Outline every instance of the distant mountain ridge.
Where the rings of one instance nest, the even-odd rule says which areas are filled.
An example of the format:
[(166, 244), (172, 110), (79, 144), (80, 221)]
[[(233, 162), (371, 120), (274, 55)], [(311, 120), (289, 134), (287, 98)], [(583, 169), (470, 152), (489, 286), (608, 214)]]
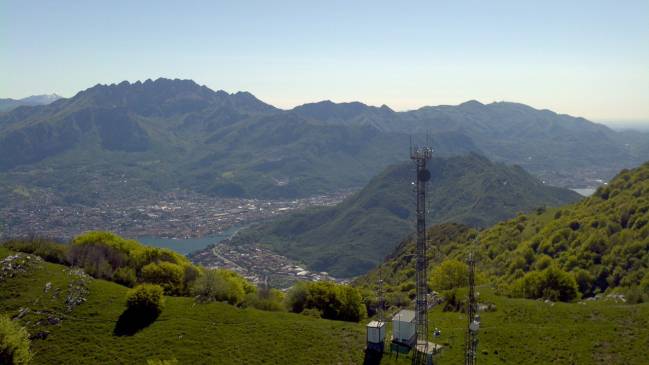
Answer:
[(303, 105), (295, 108), (296, 112), (325, 122), (349, 125), (371, 125), (383, 131), (419, 134), (453, 132), (461, 133), (469, 137), (486, 156), (493, 160), (519, 165), (538, 175), (543, 179), (558, 183), (572, 172), (584, 173), (591, 178), (609, 179), (621, 168), (636, 166), (649, 157), (645, 151), (637, 151), (648, 144), (649, 134), (643, 134), (643, 141), (623, 135), (601, 124), (594, 123), (582, 118), (560, 114), (547, 110), (538, 110), (523, 104), (508, 102), (496, 102), (486, 105), (472, 99), (456, 106), (426, 106), (412, 111), (394, 112), (386, 107), (377, 108), (358, 103), (346, 103), (336, 104), (324, 102)]
[[(143, 193), (178, 188), (212, 195), (269, 198), (306, 196), (362, 186), (388, 165), (402, 160), (407, 153), (410, 136), (420, 137), (427, 133), (438, 157), (476, 152), (496, 161), (520, 165), (550, 183), (567, 186), (597, 178), (604, 179), (622, 167), (633, 165), (649, 152), (649, 145), (641, 136), (619, 133), (584, 120), (512, 103), (483, 104), (473, 101), (456, 106), (426, 107), (407, 112), (395, 112), (386, 106), (374, 107), (357, 102), (337, 104), (329, 101), (302, 105), (291, 110), (281, 110), (263, 102), (247, 92), (230, 93), (212, 90), (189, 80), (158, 79), (141, 82), (98, 85), (47, 105), (17, 108), (0, 116), (0, 203), (19, 198), (11, 193), (14, 189), (53, 190), (56, 196), (70, 194), (98, 200), (116, 188)], [(120, 185), (123, 176), (130, 186)]]
[[(235, 244), (257, 244), (266, 246), (288, 257), (305, 262), (313, 271), (326, 271), (336, 276), (348, 277), (362, 274), (380, 262), (384, 256), (391, 252), (400, 240), (412, 232), (415, 212), (414, 196), (412, 191), (413, 169), (411, 161), (391, 166), (375, 177), (360, 191), (336, 206), (295, 213), (241, 232), (234, 240)], [(428, 224), (452, 222), (466, 224), (476, 227), (486, 227), (499, 221), (513, 217), (518, 212), (529, 211), (542, 206), (558, 206), (580, 200), (579, 195), (569, 190), (546, 186), (519, 167), (493, 163), (481, 156), (473, 153), (468, 155), (445, 158), (433, 158), (428, 165), (433, 177), (428, 188)]]
[(4, 99), (0, 98), (0, 112), (6, 112), (16, 108), (20, 106), (29, 106), (44, 105), (49, 104), (57, 100), (63, 98), (56, 94), (43, 94), (41, 95), (34, 95), (19, 99), (5, 98)]

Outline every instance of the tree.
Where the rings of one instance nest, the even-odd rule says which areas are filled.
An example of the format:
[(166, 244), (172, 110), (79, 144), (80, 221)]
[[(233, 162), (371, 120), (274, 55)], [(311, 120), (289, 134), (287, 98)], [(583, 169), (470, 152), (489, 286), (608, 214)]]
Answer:
[[(246, 292), (246, 288), (251, 285), (243, 278), (237, 274), (227, 270), (218, 269), (214, 270), (208, 270), (196, 280), (192, 289), (192, 294), (201, 302), (226, 301), (233, 305), (237, 305), (243, 302)], [(253, 291), (249, 289), (251, 293)]]
[(347, 285), (340, 285), (333, 282), (323, 281), (321, 282), (300, 282), (290, 289), (286, 297), (286, 304), (290, 311), (299, 313), (316, 310), (320, 313), (322, 318), (357, 322), (367, 316), (367, 311), (359, 290)]
[(139, 314), (157, 316), (162, 311), (164, 304), (163, 290), (161, 286), (153, 284), (142, 284), (128, 291), (126, 303), (127, 305), (127, 309)]
[(112, 280), (117, 283), (121, 284), (128, 287), (132, 287), (136, 284), (137, 280), (135, 270), (129, 267), (120, 267), (113, 273)]
[(583, 269), (576, 269), (573, 274), (580, 292), (582, 293), (582, 296), (592, 296), (593, 294), (595, 277), (588, 271)]
[(640, 288), (642, 291), (644, 293), (648, 295), (649, 295), (649, 270), (647, 270), (647, 271), (640, 283)]
[(305, 308), (307, 300), (309, 293), (306, 282), (298, 282), (291, 287), (286, 296), (285, 299), (286, 306), (289, 311), (296, 313), (301, 313)]
[(573, 275), (569, 274), (554, 265), (544, 270), (529, 272), (525, 276), (514, 283), (512, 293), (517, 296), (533, 299), (542, 298), (558, 301), (563, 301), (567, 302), (577, 298), (578, 294), (577, 284)]
[(141, 272), (141, 277), (144, 282), (158, 284), (162, 286), (166, 294), (179, 294), (182, 292), (184, 281), (184, 269), (179, 265), (168, 262), (161, 262), (159, 263), (151, 263), (144, 266)]
[(33, 355), (30, 351), (30, 343), (27, 331), (16, 323), (6, 316), (0, 314), (0, 364), (15, 365), (21, 365), (28, 364), (31, 360)]
[(460, 261), (453, 259), (444, 261), (433, 269), (430, 281), (431, 287), (436, 290), (448, 290), (456, 288), (463, 287), (468, 285), (468, 265)]

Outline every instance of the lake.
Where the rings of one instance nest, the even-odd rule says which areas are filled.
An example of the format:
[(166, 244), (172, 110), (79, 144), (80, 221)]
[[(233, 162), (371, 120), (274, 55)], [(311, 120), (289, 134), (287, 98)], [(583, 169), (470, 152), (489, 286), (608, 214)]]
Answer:
[(587, 197), (592, 195), (596, 190), (596, 188), (577, 188), (573, 189), (570, 190), (572, 190), (583, 196)]
[(204, 248), (211, 244), (217, 243), (234, 235), (241, 227), (239, 226), (234, 226), (222, 232), (221, 234), (208, 236), (200, 238), (179, 239), (154, 237), (150, 236), (137, 237), (136, 240), (146, 245), (170, 249), (184, 255)]

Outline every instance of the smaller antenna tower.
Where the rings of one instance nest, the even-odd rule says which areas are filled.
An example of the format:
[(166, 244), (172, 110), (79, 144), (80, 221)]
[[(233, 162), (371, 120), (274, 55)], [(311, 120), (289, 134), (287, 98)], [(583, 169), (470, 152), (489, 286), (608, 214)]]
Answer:
[(378, 310), (377, 308), (379, 322), (384, 322), (384, 305), (383, 288), (382, 269), (380, 266), (378, 274), (379, 275), (378, 284)]
[(477, 347), (478, 341), (477, 334), (480, 324), (480, 318), (478, 314), (478, 308), (475, 290), (475, 260), (472, 252), (470, 252), (467, 260), (468, 266), (468, 285), (469, 291), (468, 295), (467, 316), (467, 329), (465, 337), (465, 365), (476, 365), (477, 361)]
[(367, 334), (367, 344), (366, 349), (377, 353), (382, 354), (384, 350), (386, 328), (386, 324), (384, 320), (383, 308), (384, 304), (383, 295), (383, 289), (382, 270), (379, 266), (378, 293), (378, 305), (377, 309), (378, 319), (367, 324), (366, 328)]

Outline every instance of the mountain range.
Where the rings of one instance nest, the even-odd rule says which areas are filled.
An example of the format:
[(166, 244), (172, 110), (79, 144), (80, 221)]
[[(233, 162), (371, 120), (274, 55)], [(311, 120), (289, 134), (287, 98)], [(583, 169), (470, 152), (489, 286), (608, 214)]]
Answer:
[(8, 98), (0, 99), (0, 112), (4, 112), (9, 111), (16, 108), (20, 106), (27, 106), (46, 105), (51, 103), (57, 100), (63, 98), (56, 94), (43, 94), (41, 95), (35, 95), (19, 99), (14, 99)]
[[(287, 215), (240, 232), (234, 239), (235, 244), (253, 244), (265, 246), (291, 258), (303, 261), (313, 271), (327, 271), (335, 276), (348, 277), (364, 273), (379, 263), (405, 237), (414, 231), (415, 204), (412, 183), (415, 172), (411, 161), (390, 166), (370, 181), (368, 185), (336, 206), (312, 209)], [(427, 222), (433, 224), (449, 222), (461, 223), (476, 227), (486, 227), (502, 220), (514, 217), (517, 213), (545, 206), (559, 206), (579, 200), (580, 196), (570, 190), (547, 186), (519, 167), (493, 163), (484, 157), (472, 153), (468, 155), (445, 158), (433, 158), (427, 165), (433, 176), (428, 186), (428, 207)]]
[(589, 121), (513, 103), (495, 103), (487, 105), (472, 101), (456, 106), (424, 107), (414, 111), (396, 112), (386, 106), (374, 107), (359, 103), (333, 103), (329, 101), (302, 105), (290, 110), (281, 110), (263, 102), (246, 92), (213, 91), (190, 80), (157, 79), (143, 82), (97, 85), (66, 99), (61, 99), (46, 105), (19, 108), (0, 114), (0, 203), (8, 204), (21, 197), (11, 192), (17, 190), (50, 194), (55, 197), (74, 195), (78, 201), (89, 204), (110, 197), (117, 188), (140, 195), (170, 189), (184, 189), (211, 195), (268, 198), (291, 198), (361, 187), (388, 165), (402, 160), (406, 155), (411, 135), (420, 136), (427, 133), (438, 157), (475, 152), (497, 161), (518, 164), (550, 184), (568, 186), (592, 184), (594, 179), (606, 179), (621, 168), (636, 165), (649, 156), (649, 138), (640, 134), (619, 133)]

